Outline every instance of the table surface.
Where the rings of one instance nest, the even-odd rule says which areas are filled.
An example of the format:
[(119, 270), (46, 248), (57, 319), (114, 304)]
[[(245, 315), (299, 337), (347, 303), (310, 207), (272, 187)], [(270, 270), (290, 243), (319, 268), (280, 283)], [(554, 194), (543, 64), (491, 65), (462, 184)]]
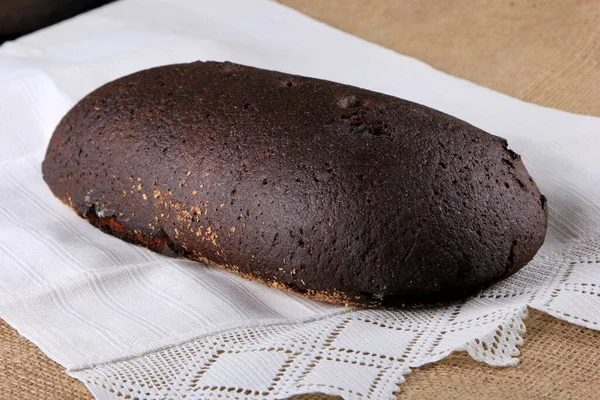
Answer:
[[(418, 0), (329, 0), (279, 0), (285, 4), (335, 27), (428, 63), (441, 70), (527, 101), (572, 112), (600, 116), (600, 2), (596, 0), (551, 0), (539, 1), (505, 0), (481, 0), (425, 2)], [(458, 353), (438, 363), (416, 369), (401, 387), (398, 399), (539, 399), (600, 398), (600, 333), (572, 325), (533, 310), (526, 322), (527, 328), (520, 366), (505, 368), (493, 368), (474, 361), (465, 353)], [(84, 385), (66, 375), (64, 369), (43, 355), (37, 348), (0, 320), (0, 399), (35, 399), (40, 398), (91, 399)], [(330, 397), (317, 394), (295, 397), (304, 400), (326, 399)]]

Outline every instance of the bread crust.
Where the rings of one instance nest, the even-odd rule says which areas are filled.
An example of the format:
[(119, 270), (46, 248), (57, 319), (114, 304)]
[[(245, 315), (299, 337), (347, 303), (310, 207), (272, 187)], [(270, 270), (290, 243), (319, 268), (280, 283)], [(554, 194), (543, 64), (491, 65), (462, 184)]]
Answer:
[(305, 296), (336, 303), (393, 306), (436, 302), (463, 297), (514, 273), (532, 259), (543, 242), (547, 224), (547, 204), (518, 155), (508, 149), (506, 141), (451, 116), (415, 103), (346, 85), (228, 63), (200, 62), (159, 67), (135, 73), (104, 85), (81, 100), (61, 121), (51, 139), (43, 165), (44, 178), (55, 195), (94, 225), (111, 234), (160, 253), (202, 261)]

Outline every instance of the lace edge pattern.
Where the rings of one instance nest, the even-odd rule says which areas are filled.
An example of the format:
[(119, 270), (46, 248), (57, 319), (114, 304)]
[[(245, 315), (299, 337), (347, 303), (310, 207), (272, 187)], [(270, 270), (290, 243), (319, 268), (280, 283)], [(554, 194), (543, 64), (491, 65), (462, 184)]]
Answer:
[[(538, 267), (551, 266), (552, 277), (542, 287), (538, 278), (534, 290), (522, 292), (523, 296), (494, 296), (443, 308), (412, 313), (385, 310), (369, 311), (359, 310), (301, 324), (236, 329), (138, 357), (68, 373), (84, 382), (98, 399), (176, 399), (183, 398), (230, 399), (276, 399), (304, 393), (318, 392), (341, 396), (346, 399), (394, 399), (404, 378), (413, 368), (441, 360), (456, 351), (467, 351), (473, 359), (495, 366), (510, 366), (518, 363), (519, 347), (523, 342), (528, 305), (570, 322), (600, 330), (600, 318), (594, 313), (600, 306), (600, 235), (569, 246), (562, 254), (543, 260)], [(489, 305), (496, 306), (495, 311), (489, 312)]]
[[(304, 393), (317, 392), (341, 396), (346, 399), (394, 399), (406, 374), (410, 373), (411, 368), (439, 360), (458, 350), (466, 350), (477, 360), (494, 365), (514, 365), (518, 353), (517, 346), (521, 344), (524, 327), (522, 320), (526, 313), (523, 308), (503, 316), (500, 323), (480, 337), (454, 348), (444, 345), (445, 336), (450, 332), (413, 329), (402, 329), (388, 325), (382, 326), (364, 317), (362, 312), (341, 315), (299, 326), (277, 326), (237, 330), (201, 339), (136, 358), (77, 371), (70, 371), (70, 375), (84, 382), (97, 398), (117, 399), (134, 398), (146, 399), (203, 398), (276, 399)], [(434, 322), (444, 327), (459, 311), (452, 310)], [(489, 325), (489, 320), (483, 320), (484, 327)]]

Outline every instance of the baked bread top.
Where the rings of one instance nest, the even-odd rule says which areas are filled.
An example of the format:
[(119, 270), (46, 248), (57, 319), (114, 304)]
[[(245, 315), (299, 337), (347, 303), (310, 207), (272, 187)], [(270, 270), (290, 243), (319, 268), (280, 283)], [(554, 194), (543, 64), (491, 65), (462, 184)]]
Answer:
[(346, 85), (228, 63), (196, 62), (155, 68), (135, 73), (104, 85), (80, 101), (61, 121), (51, 140), (43, 167), (44, 177), (55, 195), (107, 232), (163, 253), (206, 261), (272, 285), (317, 298), (336, 302), (392, 305), (437, 301), (466, 295), (517, 271), (532, 258), (544, 241), (547, 219), (545, 200), (517, 154), (508, 149), (507, 141), (451, 116), (416, 103)]

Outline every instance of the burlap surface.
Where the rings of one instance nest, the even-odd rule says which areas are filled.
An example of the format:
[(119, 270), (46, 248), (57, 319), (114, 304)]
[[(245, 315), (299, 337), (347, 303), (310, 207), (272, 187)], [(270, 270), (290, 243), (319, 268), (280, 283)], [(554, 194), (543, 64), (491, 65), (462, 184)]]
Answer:
[[(348, 32), (422, 60), (439, 69), (527, 101), (574, 112), (600, 116), (600, 0), (553, 0), (549, 1), (489, 0), (447, 1), (391, 0), (279, 0), (302, 12)], [(456, 354), (438, 363), (415, 370), (407, 379), (398, 398), (402, 400), (423, 399), (447, 400), (456, 399), (600, 399), (600, 333), (575, 326), (534, 311), (527, 321), (526, 343), (522, 348), (521, 365), (509, 368), (493, 368), (473, 361), (466, 354)], [(91, 397), (82, 384), (66, 375), (61, 367), (47, 358), (33, 345), (0, 320), (0, 399), (87, 399)], [(295, 397), (304, 400), (326, 399), (330, 397), (317, 394)]]
[(283, 3), (337, 28), (426, 62), (436, 68), (526, 101), (577, 113), (600, 115), (600, 2), (596, 0), (467, 0), (460, 1), (382, 0), (279, 0)]

